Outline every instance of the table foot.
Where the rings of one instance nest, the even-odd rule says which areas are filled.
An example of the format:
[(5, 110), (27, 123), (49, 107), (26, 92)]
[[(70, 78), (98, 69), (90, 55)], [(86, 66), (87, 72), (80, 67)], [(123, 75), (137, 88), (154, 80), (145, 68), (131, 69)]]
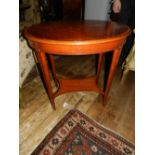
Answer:
[(108, 97), (103, 95), (102, 101), (102, 105), (105, 106), (107, 105)]
[(53, 97), (53, 99), (49, 98), (51, 105), (54, 110), (56, 110), (54, 99)]

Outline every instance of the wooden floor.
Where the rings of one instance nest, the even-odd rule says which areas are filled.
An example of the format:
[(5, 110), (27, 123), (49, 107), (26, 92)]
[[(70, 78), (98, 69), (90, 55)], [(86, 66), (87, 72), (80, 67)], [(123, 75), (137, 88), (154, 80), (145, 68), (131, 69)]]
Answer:
[[(19, 118), (20, 116), (20, 155), (27, 155), (31, 153), (47, 134), (57, 123), (70, 109), (74, 108), (78, 109), (101, 124), (105, 127), (116, 132), (130, 141), (134, 143), (134, 136), (135, 100), (135, 90), (134, 73), (130, 71), (126, 79), (123, 83), (120, 83), (121, 68), (118, 68), (115, 78), (114, 78), (110, 93), (108, 100), (108, 104), (105, 106), (102, 105), (102, 100), (101, 95), (94, 92), (84, 92), (68, 93), (57, 97), (55, 101), (56, 103), (56, 111), (53, 110), (42, 83), (40, 78), (38, 75), (24, 84), (23, 90), (24, 96), (24, 100), (28, 106), (24, 109), (20, 109)], [(60, 57), (57, 61), (57, 70), (60, 76), (62, 74), (74, 76), (82, 76), (79, 74), (91, 75), (95, 74), (95, 56), (85, 56), (79, 57), (79, 56), (74, 58), (70, 57)], [(103, 81), (101, 77), (101, 81)]]

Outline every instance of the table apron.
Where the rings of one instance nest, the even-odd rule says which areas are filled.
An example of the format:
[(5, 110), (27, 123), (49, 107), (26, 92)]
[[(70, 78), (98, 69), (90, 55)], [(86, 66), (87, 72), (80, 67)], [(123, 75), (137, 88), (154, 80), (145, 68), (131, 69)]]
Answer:
[(118, 40), (114, 42), (99, 43), (93, 44), (89, 44), (73, 45), (55, 44), (39, 43), (35, 42), (31, 42), (32, 47), (38, 52), (44, 52), (50, 54), (67, 55), (83, 55), (98, 54), (106, 52), (111, 51), (120, 47), (124, 44), (124, 40)]

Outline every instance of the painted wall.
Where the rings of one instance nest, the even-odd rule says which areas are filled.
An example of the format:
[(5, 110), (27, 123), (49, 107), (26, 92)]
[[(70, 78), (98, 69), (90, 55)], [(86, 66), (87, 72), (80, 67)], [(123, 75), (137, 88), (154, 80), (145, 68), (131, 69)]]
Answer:
[(84, 18), (87, 20), (109, 20), (109, 16), (108, 13), (110, 9), (110, 3), (109, 5), (110, 0), (85, 0), (85, 13)]

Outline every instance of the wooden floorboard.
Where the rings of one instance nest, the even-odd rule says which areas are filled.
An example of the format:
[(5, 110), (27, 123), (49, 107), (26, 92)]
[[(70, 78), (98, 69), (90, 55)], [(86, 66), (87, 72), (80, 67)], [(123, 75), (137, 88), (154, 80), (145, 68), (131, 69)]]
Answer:
[[(24, 102), (26, 102), (27, 107), (23, 109), (20, 109), (19, 115), (20, 121), (19, 123), (20, 127), (20, 155), (27, 155), (31, 153), (47, 134), (67, 112), (72, 108), (76, 108), (87, 115), (92, 118), (105, 127), (110, 129), (134, 143), (135, 136), (134, 131), (135, 123), (134, 125), (135, 111), (135, 88), (134, 73), (130, 71), (126, 79), (123, 83), (120, 82), (121, 70), (119, 66), (113, 82), (108, 99), (108, 104), (103, 107), (102, 100), (102, 96), (94, 92), (81, 92), (67, 93), (57, 97), (55, 100), (56, 106), (56, 112), (52, 109), (51, 105), (46, 93), (39, 75), (37, 75), (29, 81), (24, 84), (23, 88), (24, 98)], [(95, 56), (69, 57), (64, 56), (57, 59), (56, 65), (59, 77), (61, 75), (62, 77), (69, 76), (75, 77), (76, 76), (82, 76), (91, 75), (95, 74)], [(102, 76), (99, 80), (102, 81)], [(104, 72), (101, 73), (104, 74)]]

